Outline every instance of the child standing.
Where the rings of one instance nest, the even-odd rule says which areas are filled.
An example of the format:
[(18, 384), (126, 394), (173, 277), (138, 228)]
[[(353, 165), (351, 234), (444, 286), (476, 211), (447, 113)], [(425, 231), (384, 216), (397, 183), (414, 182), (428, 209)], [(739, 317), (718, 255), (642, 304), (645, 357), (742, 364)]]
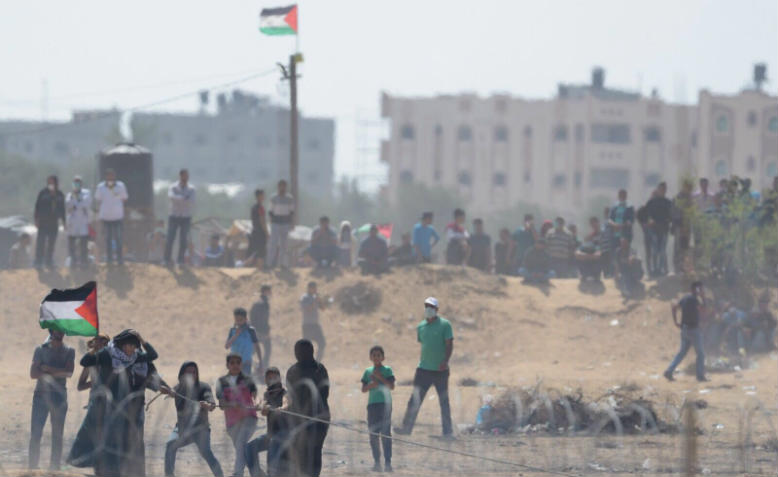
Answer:
[(247, 321), (247, 311), (243, 308), (239, 307), (234, 309), (233, 313), (234, 319), (234, 326), (230, 328), (227, 340), (225, 344), (225, 349), (230, 349), (231, 354), (237, 354), (241, 356), (242, 362), (242, 366), (241, 371), (247, 376), (251, 376), (252, 362), (253, 353), (255, 352), (258, 360), (258, 368), (262, 369), (262, 355), (260, 350), (258, 337), (255, 328), (249, 325)]
[(280, 370), (275, 367), (269, 367), (265, 373), (265, 381), (267, 388), (260, 406), (261, 414), (267, 417), (267, 433), (260, 436), (248, 443), (246, 447), (246, 461), (251, 477), (258, 477), (263, 475), (259, 464), (258, 454), (263, 451), (267, 451), (267, 462), (268, 474), (272, 476), (287, 474), (287, 440), (288, 428), (285, 415), (279, 411), (287, 410), (289, 406), (289, 401), (287, 393), (282, 384)]
[(370, 444), (374, 460), (373, 471), (380, 472), (381, 468), (380, 462), (381, 450), (379, 443), (379, 438), (376, 434), (381, 434), (385, 463), (384, 472), (392, 472), (391, 460), (392, 456), (391, 424), (391, 414), (392, 410), (391, 391), (395, 386), (395, 379), (391, 367), (383, 365), (385, 355), (382, 346), (373, 346), (369, 353), (373, 366), (367, 368), (364, 372), (361, 380), (363, 393), (369, 392), (367, 410), (367, 419), (370, 432), (375, 433), (370, 435)]
[(231, 353), (226, 356), (228, 374), (219, 378), (217, 385), (217, 397), (220, 407), (224, 409), (225, 418), (227, 431), (233, 443), (235, 450), (235, 464), (233, 476), (242, 477), (245, 465), (245, 447), (257, 424), (257, 417), (255, 401), (257, 391), (256, 386), (250, 376), (241, 372), (242, 362), (241, 354)]

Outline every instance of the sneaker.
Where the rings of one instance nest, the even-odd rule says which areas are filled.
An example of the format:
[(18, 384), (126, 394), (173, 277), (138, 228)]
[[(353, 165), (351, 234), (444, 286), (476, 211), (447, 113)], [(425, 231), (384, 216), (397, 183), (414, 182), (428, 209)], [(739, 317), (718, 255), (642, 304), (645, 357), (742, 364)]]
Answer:
[(674, 378), (671, 372), (667, 371), (666, 370), (663, 374), (663, 375), (667, 380), (671, 382), (674, 381)]
[(381, 472), (382, 470), (381, 466), (379, 462), (376, 462), (372, 468), (372, 471), (375, 472)]
[(391, 462), (385, 462), (384, 467), (384, 472), (388, 473), (392, 473), (393, 472), (393, 468), (392, 467)]
[(412, 431), (403, 427), (395, 427), (394, 429), (394, 433), (400, 435), (410, 435)]

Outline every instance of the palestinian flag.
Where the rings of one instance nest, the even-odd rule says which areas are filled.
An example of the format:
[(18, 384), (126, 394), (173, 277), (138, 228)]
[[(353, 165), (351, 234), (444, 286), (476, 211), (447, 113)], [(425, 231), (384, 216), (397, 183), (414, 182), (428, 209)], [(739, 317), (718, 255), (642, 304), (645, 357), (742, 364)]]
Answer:
[(70, 336), (96, 336), (99, 328), (98, 321), (96, 282), (90, 281), (79, 288), (62, 290), (53, 289), (44, 299), (40, 306), (40, 328), (58, 330)]
[[(379, 235), (383, 236), (388, 242), (390, 241), (393, 229), (393, 224), (389, 223), (390, 224), (376, 224), (378, 231)], [(358, 228), (355, 232), (358, 236), (368, 234), (370, 229), (373, 224), (367, 223)]]
[(262, 9), (260, 13), (260, 24), (259, 28), (260, 32), (269, 35), (296, 35), (298, 31), (298, 8), (296, 4), (287, 7), (269, 8)]

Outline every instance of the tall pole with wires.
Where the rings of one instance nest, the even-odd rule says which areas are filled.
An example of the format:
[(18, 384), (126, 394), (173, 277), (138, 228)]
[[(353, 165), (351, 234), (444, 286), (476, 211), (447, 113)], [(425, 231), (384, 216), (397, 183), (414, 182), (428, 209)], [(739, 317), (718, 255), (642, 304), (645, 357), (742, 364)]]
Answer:
[(290, 110), (290, 179), (291, 193), (296, 201), (295, 213), (293, 215), (293, 225), (297, 222), (301, 208), (301, 199), (298, 187), (298, 163), (299, 159), (298, 120), (297, 97), (297, 80), (296, 65), (299, 53), (294, 53), (289, 59)]

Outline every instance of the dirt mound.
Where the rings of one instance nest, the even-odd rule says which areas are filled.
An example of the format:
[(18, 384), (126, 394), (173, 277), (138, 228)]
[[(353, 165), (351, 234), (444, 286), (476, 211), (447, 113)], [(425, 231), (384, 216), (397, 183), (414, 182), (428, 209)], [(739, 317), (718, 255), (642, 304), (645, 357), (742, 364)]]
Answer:
[(349, 315), (370, 313), (375, 310), (380, 306), (382, 299), (382, 295), (381, 290), (372, 286), (365, 282), (361, 281), (353, 285), (340, 288), (335, 295), (335, 299), (338, 303), (341, 311)]

